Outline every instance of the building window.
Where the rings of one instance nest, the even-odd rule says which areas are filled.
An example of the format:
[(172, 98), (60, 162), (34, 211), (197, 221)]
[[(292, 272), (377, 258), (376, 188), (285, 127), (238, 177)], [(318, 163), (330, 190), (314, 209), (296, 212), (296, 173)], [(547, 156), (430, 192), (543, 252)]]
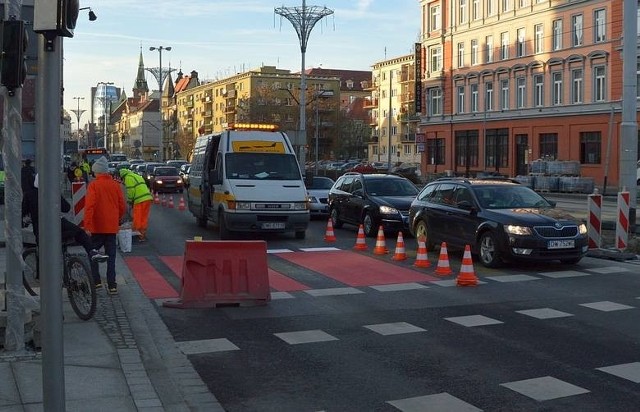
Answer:
[(493, 50), (494, 52), (493, 36), (486, 36), (485, 43), (485, 63), (492, 63), (493, 61)]
[(540, 107), (544, 106), (544, 76), (539, 74), (538, 75), (534, 75), (533, 79), (534, 85), (534, 107)]
[(497, 169), (501, 167), (507, 167), (509, 155), (508, 144), (509, 129), (505, 128), (500, 129), (487, 129), (485, 132), (485, 167), (489, 168), (489, 167)]
[(441, 165), (445, 164), (445, 138), (433, 138), (431, 139), (427, 139), (427, 143), (426, 147), (427, 151), (427, 163), (433, 165)]
[(465, 111), (464, 102), (465, 104), (465, 87), (463, 86), (458, 86), (457, 89), (457, 105), (458, 113), (464, 113)]
[(480, 11), (480, 0), (472, 0), (472, 20), (477, 21), (475, 20), (479, 20), (481, 16)]
[(479, 64), (478, 57), (479, 49), (478, 40), (474, 39), (472, 40), (471, 41), (471, 66)]
[(465, 43), (461, 42), (457, 44), (457, 67), (460, 68), (464, 67), (464, 55), (465, 53), (464, 48), (464, 44)]
[(434, 46), (429, 49), (430, 55), (430, 72), (437, 72), (442, 70), (442, 50), (441, 46)]
[(597, 43), (604, 42), (606, 39), (606, 16), (605, 9), (599, 9), (594, 11), (594, 21), (595, 25), (594, 32), (594, 42)]
[(487, 9), (486, 11), (488, 16), (492, 16), (496, 14), (497, 10), (496, 4), (497, 0), (487, 0)]
[(459, 0), (459, 24), (462, 24), (467, 22), (467, 0)]
[(516, 105), (517, 103), (517, 108), (523, 108), (525, 107), (526, 97), (526, 78), (522, 76), (516, 79), (517, 83), (517, 98)]
[(583, 16), (581, 14), (572, 16), (572, 46), (574, 47), (581, 46), (583, 42)]
[(494, 110), (493, 107), (493, 83), (491, 82), (486, 82), (485, 85), (485, 111), (490, 111)]
[(553, 105), (562, 105), (562, 88), (563, 90), (562, 73), (560, 72), (555, 72), (552, 74), (553, 82)]
[(478, 85), (479, 84), (475, 83), (470, 85), (471, 95), (471, 112), (475, 113), (479, 111), (478, 102), (479, 93), (478, 89)]
[(544, 39), (543, 24), (536, 24), (534, 27), (534, 53), (543, 53), (544, 51)]
[(511, 2), (514, 0), (502, 0), (502, 12), (506, 12), (510, 10)]
[(601, 132), (580, 132), (580, 164), (601, 164), (601, 148), (602, 144), (601, 140)]
[(573, 104), (578, 104), (583, 102), (583, 69), (574, 69), (571, 71), (572, 79), (572, 91), (571, 100)]
[(500, 54), (501, 60), (505, 60), (509, 58), (509, 34), (508, 32), (504, 32), (500, 34), (501, 41)]
[(546, 133), (544, 134), (540, 134), (539, 148), (540, 154), (540, 158), (546, 160), (553, 160), (557, 159), (558, 151), (558, 138), (556, 133)]
[(525, 30), (524, 28), (520, 28), (518, 29), (517, 30), (517, 57), (521, 57), (525, 56), (526, 52), (526, 47)]
[(504, 79), (500, 81), (501, 90), (500, 97), (500, 106), (501, 110), (508, 110), (509, 108), (509, 81), (508, 79)]
[(561, 50), (562, 48), (562, 39), (563, 33), (562, 24), (562, 20), (554, 20), (553, 23), (553, 49), (554, 51)]
[(471, 166), (475, 167), (478, 166), (478, 130), (466, 130), (464, 131), (456, 131), (455, 134), (456, 155), (455, 153), (456, 162), (456, 166)]
[(429, 90), (429, 114), (432, 116), (441, 115), (442, 111), (442, 92), (440, 88), (433, 88)]
[(432, 31), (437, 31), (441, 29), (441, 12), (440, 5), (438, 4), (432, 4), (429, 11), (430, 15), (430, 25), (429, 30)]
[(527, 1), (529, 0), (519, 0), (518, 5), (519, 3), (519, 8), (523, 8), (527, 7), (529, 2)]
[(403, 152), (405, 155), (409, 155), (413, 154), (413, 149), (412, 151), (413, 146), (411, 145), (403, 145)]
[(606, 95), (606, 85), (605, 66), (597, 66), (593, 68), (594, 76), (594, 102), (600, 102), (605, 101)]

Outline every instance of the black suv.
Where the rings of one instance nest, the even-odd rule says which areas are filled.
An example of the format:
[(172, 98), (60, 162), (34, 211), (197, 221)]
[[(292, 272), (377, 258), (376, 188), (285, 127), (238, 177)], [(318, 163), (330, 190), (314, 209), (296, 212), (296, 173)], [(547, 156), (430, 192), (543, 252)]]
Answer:
[(412, 182), (401, 176), (381, 174), (365, 174), (349, 172), (338, 178), (328, 193), (329, 211), (332, 221), (333, 227), (340, 228), (345, 222), (358, 226), (362, 223), (366, 236), (375, 237), (381, 224), (384, 231), (408, 231), (408, 225), (409, 207), (419, 191)]
[(559, 260), (564, 263), (575, 264), (585, 255), (588, 249), (587, 226), (565, 212), (555, 208), (555, 204), (531, 189), (512, 180), (490, 178), (480, 179), (449, 178), (436, 180), (425, 186), (411, 205), (410, 214), (410, 230), (415, 237), (425, 237), (429, 250), (445, 241), (448, 247), (461, 249), (470, 244), (473, 253), (477, 254), (482, 264), (487, 267), (498, 267), (503, 261), (522, 260), (540, 261)]

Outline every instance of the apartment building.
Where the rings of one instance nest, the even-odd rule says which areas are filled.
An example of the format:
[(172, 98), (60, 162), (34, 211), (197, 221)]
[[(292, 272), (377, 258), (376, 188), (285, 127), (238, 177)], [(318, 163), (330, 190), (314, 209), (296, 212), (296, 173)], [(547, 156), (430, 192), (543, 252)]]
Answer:
[(389, 162), (393, 164), (407, 162), (419, 163), (421, 157), (416, 140), (416, 128), (420, 117), (415, 113), (420, 113), (422, 100), (419, 95), (416, 100), (416, 94), (421, 94), (420, 80), (418, 75), (421, 61), (419, 57), (421, 51), (419, 46), (416, 54), (410, 54), (389, 59), (375, 63), (372, 67), (372, 80), (369, 89), (371, 95), (364, 104), (364, 108), (369, 110), (372, 133), (372, 137), (368, 145), (368, 161), (373, 162)]
[(605, 175), (615, 187), (619, 178), (620, 123), (622, 119), (622, 14), (623, 0), (421, 0), (424, 106), (418, 132), (426, 144), (422, 164), (425, 172), (438, 173), (448, 170), (464, 175), (474, 175), (479, 172), (496, 172), (512, 176), (529, 174), (531, 162), (537, 159), (579, 161), (581, 176), (594, 178), (596, 185), (602, 185)]

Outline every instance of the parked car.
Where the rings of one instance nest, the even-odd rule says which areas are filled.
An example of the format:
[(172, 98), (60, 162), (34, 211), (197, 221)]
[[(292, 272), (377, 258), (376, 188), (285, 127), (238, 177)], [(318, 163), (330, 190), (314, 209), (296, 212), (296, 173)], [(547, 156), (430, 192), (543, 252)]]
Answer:
[(108, 167), (108, 173), (113, 176), (115, 176), (117, 165), (121, 162), (117, 161), (111, 161), (107, 163)]
[(156, 166), (153, 171), (150, 180), (150, 188), (152, 192), (160, 193), (161, 192), (182, 192), (184, 187), (182, 178), (179, 176), (178, 169), (172, 166)]
[(409, 217), (411, 233), (417, 237), (425, 237), (428, 250), (444, 242), (453, 249), (462, 249), (469, 245), (473, 254), (477, 254), (481, 263), (487, 267), (496, 267), (507, 261), (523, 260), (536, 261), (559, 260), (564, 263), (573, 264), (579, 262), (588, 250), (587, 226), (569, 214), (555, 207), (555, 203), (548, 200), (530, 188), (515, 181), (495, 178), (483, 179), (443, 178), (427, 184), (412, 203)]
[(305, 182), (308, 194), (310, 207), (310, 212), (311, 218), (318, 216), (327, 216), (329, 212), (328, 198), (329, 192), (335, 182), (331, 178), (319, 176), (313, 176), (308, 179)]
[(179, 169), (182, 165), (186, 164), (189, 162), (187, 160), (179, 159), (173, 159), (175, 160), (170, 160), (166, 161), (166, 165), (173, 166)]
[(409, 204), (416, 198), (418, 190), (412, 182), (402, 176), (379, 174), (365, 174), (348, 172), (337, 179), (329, 193), (329, 209), (332, 222), (334, 228), (340, 228), (345, 222), (358, 226), (362, 223), (365, 234), (370, 237), (375, 237), (381, 224), (384, 231), (408, 231)]
[(154, 169), (157, 167), (166, 167), (167, 165), (163, 163), (153, 162), (149, 163), (146, 163), (143, 169), (139, 170), (143, 173), (142, 175), (145, 179), (146, 182), (149, 187), (151, 187), (151, 182), (153, 178), (154, 173)]
[(422, 183), (421, 176), (422, 176), (420, 163), (404, 162), (392, 168), (392, 173), (400, 175), (410, 180), (414, 183), (418, 184)]

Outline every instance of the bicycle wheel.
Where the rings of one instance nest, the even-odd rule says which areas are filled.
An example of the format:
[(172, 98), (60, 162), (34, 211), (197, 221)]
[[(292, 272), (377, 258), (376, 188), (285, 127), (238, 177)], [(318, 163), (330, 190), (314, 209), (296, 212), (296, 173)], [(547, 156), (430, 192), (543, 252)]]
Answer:
[(38, 256), (36, 247), (28, 247), (23, 250), (22, 256), (25, 263), (23, 271), (23, 284), (27, 292), (32, 296), (36, 296), (40, 287), (40, 282), (38, 270)]
[(65, 256), (65, 266), (64, 281), (67, 291), (70, 303), (77, 316), (82, 320), (88, 320), (92, 318), (96, 311), (97, 295), (93, 278), (88, 265), (83, 257), (77, 256)]

